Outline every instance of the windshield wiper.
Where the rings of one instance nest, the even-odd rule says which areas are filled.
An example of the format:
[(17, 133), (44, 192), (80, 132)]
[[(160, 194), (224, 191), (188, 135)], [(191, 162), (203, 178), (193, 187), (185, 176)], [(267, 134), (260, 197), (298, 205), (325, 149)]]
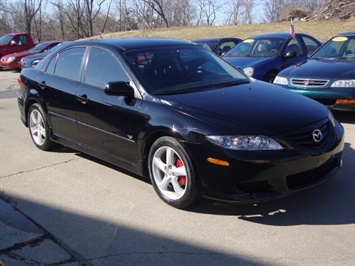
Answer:
[(180, 94), (194, 92), (197, 90), (194, 88), (185, 88), (183, 89), (161, 89), (156, 91), (151, 94), (156, 95), (163, 95)]
[(210, 84), (198, 85), (185, 88), (165, 89), (161, 89), (156, 91), (151, 94), (155, 95), (168, 95), (177, 94), (190, 93), (200, 91), (205, 91), (220, 88), (233, 86), (238, 85), (245, 84), (251, 82), (247, 79), (237, 79), (239, 80), (235, 80), (229, 81), (216, 83), (214, 84)]
[(209, 87), (213, 88), (217, 88), (228, 87), (238, 85), (245, 84), (251, 82), (247, 79), (238, 79), (240, 80), (236, 80), (225, 82), (214, 84)]

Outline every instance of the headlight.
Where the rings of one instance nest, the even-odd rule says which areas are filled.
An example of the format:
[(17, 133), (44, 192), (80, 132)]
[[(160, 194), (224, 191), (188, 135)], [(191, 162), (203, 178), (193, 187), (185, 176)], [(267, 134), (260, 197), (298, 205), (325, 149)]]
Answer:
[(254, 68), (250, 67), (246, 67), (248, 68), (244, 68), (243, 71), (247, 76), (252, 77), (254, 70)]
[(274, 84), (287, 85), (288, 85), (288, 81), (287, 78), (278, 76), (277, 75), (273, 82)]
[(213, 143), (226, 149), (237, 150), (280, 150), (284, 148), (277, 142), (271, 138), (266, 136), (255, 135), (245, 136), (218, 136), (212, 135), (214, 136), (207, 136), (207, 139)]
[(41, 60), (42, 59), (38, 59), (34, 60), (31, 64), (31, 67), (35, 67)]
[(6, 60), (9, 62), (11, 62), (15, 60), (15, 57), (10, 57)]
[(343, 87), (347, 88), (351, 87), (355, 87), (355, 81), (354, 79), (352, 80), (338, 80), (334, 82), (331, 86), (332, 87)]

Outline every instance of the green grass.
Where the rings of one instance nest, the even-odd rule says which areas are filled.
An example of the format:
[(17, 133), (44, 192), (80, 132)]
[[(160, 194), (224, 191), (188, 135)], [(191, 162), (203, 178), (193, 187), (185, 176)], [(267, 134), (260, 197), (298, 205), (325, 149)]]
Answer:
[[(289, 22), (281, 22), (279, 23), (243, 25), (231, 26), (196, 27), (165, 28), (150, 30), (151, 29), (102, 34), (102, 37), (106, 37), (110, 38), (117, 37), (156, 37), (175, 38), (189, 40), (196, 38), (209, 37), (236, 37), (244, 39), (255, 34), (271, 32), (289, 32)], [(294, 23), (296, 32), (300, 32), (308, 34), (316, 38), (321, 41), (326, 41), (333, 36), (339, 33), (347, 31), (355, 31), (355, 19), (345, 21), (333, 20), (312, 21), (308, 22), (295, 21)]]

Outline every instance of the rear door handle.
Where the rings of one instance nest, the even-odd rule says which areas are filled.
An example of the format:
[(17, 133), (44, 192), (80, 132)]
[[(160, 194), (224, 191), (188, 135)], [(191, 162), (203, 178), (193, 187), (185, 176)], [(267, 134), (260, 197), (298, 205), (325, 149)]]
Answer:
[(89, 100), (89, 99), (86, 94), (84, 94), (80, 96), (77, 96), (77, 99), (83, 104), (87, 104)]

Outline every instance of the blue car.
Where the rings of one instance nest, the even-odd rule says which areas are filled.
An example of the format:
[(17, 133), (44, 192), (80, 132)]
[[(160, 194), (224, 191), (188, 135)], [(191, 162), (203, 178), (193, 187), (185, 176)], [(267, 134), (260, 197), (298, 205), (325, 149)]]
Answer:
[(340, 34), (332, 38), (306, 60), (288, 68), (280, 72), (276, 78), (274, 83), (289, 89), (296, 93), (309, 97), (322, 103), (331, 109), (338, 110), (346, 110), (355, 111), (355, 31)]
[(45, 52), (35, 54), (26, 56), (21, 59), (20, 62), (20, 67), (21, 69), (29, 67), (35, 67), (45, 56), (59, 48), (62, 45), (68, 42), (62, 42), (60, 43), (51, 49)]
[(252, 36), (240, 43), (224, 55), (223, 58), (224, 59), (233, 65), (241, 69), (249, 76), (259, 80), (270, 82), (272, 83), (274, 79), (281, 70), (287, 67), (306, 59), (308, 54), (316, 50), (321, 46), (321, 42), (309, 35), (301, 33), (296, 33), (294, 38), (291, 37), (289, 32), (279, 32), (277, 33), (269, 33)]

